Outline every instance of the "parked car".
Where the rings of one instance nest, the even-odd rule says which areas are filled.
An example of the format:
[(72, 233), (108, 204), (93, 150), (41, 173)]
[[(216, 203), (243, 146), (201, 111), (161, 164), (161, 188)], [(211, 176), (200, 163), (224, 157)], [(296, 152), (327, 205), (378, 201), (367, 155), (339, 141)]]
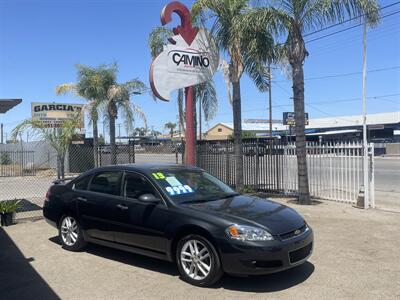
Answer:
[(95, 168), (68, 182), (56, 182), (47, 192), (43, 210), (43, 214), (47, 221), (58, 229), (62, 245), (66, 250), (77, 251), (90, 242), (170, 261), (176, 263), (182, 279), (192, 284), (200, 286), (208, 286), (214, 283), (225, 273), (240, 275), (267, 274), (284, 270), (304, 263), (311, 255), (313, 248), (313, 232), (303, 218), (293, 209), (267, 199), (239, 194), (222, 182), (199, 168), (172, 164), (133, 164)]
[(170, 146), (173, 153), (183, 153), (184, 151), (184, 145), (181, 143), (177, 143), (175, 144), (171, 144), (171, 146)]

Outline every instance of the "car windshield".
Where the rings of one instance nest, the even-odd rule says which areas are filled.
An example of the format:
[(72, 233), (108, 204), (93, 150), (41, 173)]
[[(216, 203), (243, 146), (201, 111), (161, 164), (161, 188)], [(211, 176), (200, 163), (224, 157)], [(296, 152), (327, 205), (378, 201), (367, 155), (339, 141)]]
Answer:
[(158, 184), (170, 197), (174, 202), (178, 203), (204, 201), (210, 201), (233, 196), (238, 194), (231, 188), (216, 178), (205, 172), (199, 170), (173, 169), (169, 169), (165, 170), (153, 171), (151, 174)]

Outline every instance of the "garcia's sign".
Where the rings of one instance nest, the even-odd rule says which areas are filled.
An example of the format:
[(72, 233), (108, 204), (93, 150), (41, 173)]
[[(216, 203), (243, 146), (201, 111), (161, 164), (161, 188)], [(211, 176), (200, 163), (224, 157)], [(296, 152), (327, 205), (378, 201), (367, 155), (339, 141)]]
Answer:
[(176, 35), (171, 38), (176, 44), (169, 44), (165, 46), (163, 51), (153, 62), (150, 69), (150, 83), (153, 93), (159, 98), (166, 101), (170, 99), (170, 93), (174, 90), (198, 84), (210, 80), (217, 69), (219, 61), (219, 56), (217, 48), (208, 33), (202, 29), (199, 29), (190, 46), (181, 35)]
[[(32, 120), (37, 120), (41, 122), (45, 125), (49, 127), (59, 127), (63, 121), (77, 117), (78, 113), (82, 111), (84, 105), (78, 104), (54, 103), (37, 103), (35, 102), (31, 104), (32, 116)], [(79, 114), (82, 120), (80, 128), (83, 128), (84, 125), (83, 114)]]

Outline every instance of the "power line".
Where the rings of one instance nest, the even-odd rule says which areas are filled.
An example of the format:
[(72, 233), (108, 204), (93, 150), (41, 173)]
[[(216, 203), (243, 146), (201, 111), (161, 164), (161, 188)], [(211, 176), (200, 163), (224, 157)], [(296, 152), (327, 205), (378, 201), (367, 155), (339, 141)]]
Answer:
[[(309, 102), (305, 102), (305, 106), (324, 104), (332, 104), (350, 102), (358, 101), (362, 99), (363, 98), (356, 98), (335, 99), (320, 101)], [(394, 93), (392, 94), (387, 94), (383, 95), (371, 96), (367, 97), (367, 99), (372, 100), (381, 99), (385, 101), (384, 98), (398, 96), (400, 96), (400, 93)], [(291, 107), (293, 106), (292, 102), (291, 104), (287, 104), (273, 105), (272, 108)], [(242, 113), (247, 112), (251, 112), (260, 111), (261, 108), (259, 108), (255, 109), (243, 110)], [(233, 113), (229, 112), (231, 113), (221, 113), (215, 115), (217, 116), (226, 115), (230, 115)], [(396, 102), (392, 101), (390, 101), (394, 103)], [(387, 98), (386, 101), (388, 100)], [(400, 105), (400, 100), (399, 103)]]
[[(355, 35), (348, 35), (344, 36), (343, 35), (344, 39), (340, 39), (340, 38), (333, 40), (331, 40), (323, 45), (324, 46), (317, 47), (313, 46), (312, 48), (313, 55), (316, 51), (323, 50), (327, 50), (327, 48), (337, 48), (343, 46), (343, 43), (350, 42), (357, 42), (357, 44), (360, 37), (359, 33), (355, 33)], [(383, 27), (379, 27), (379, 30), (373, 31), (372, 30), (369, 34), (368, 41), (370, 41), (372, 36), (373, 37), (380, 37), (386, 33), (392, 33), (396, 31), (399, 27), (397, 20), (392, 24)], [(331, 47), (334, 46), (336, 47)]]
[[(302, 36), (305, 37), (321, 32), (335, 27), (352, 21), (364, 16), (366, 15), (364, 13), (363, 15), (351, 18), (347, 20), (331, 25), (315, 31), (304, 35)], [(400, 1), (398, 1), (391, 4), (379, 8), (379, 12), (380, 11), (387, 8), (400, 4)]]
[[(328, 37), (338, 34), (360, 26), (364, 24), (362, 23), (360, 23), (344, 29), (333, 32), (329, 34), (324, 35), (310, 40), (309, 41), (305, 41), (306, 44), (309, 43), (322, 39)], [(380, 19), (385, 19), (383, 18), (389, 17), (398, 13), (400, 13), (400, 10), (399, 10), (381, 17)]]
[[(340, 51), (346, 48), (351, 47), (355, 44), (359, 44), (360, 42), (360, 37), (358, 36), (359, 37), (354, 37), (347, 41), (347, 44), (346, 42), (338, 41), (336, 47), (323, 47), (319, 49), (317, 50), (319, 51), (312, 51), (312, 57), (316, 57), (334, 52)], [(372, 31), (369, 37), (368, 36), (368, 41), (369, 43), (376, 42), (382, 39), (386, 39), (389, 37), (393, 37), (393, 34), (399, 32), (400, 28), (393, 28), (395, 29), (391, 32), (387, 32), (387, 34), (382, 34), (374, 36)], [(370, 37), (373, 36), (372, 38)]]
[[(323, 79), (332, 78), (343, 77), (357, 75), (361, 74), (363, 72), (353, 72), (349, 73), (345, 73), (339, 74), (328, 75), (313, 77), (305, 78), (304, 80), (306, 81)], [(377, 69), (373, 69), (366, 72), (368, 73), (372, 73), (386, 71), (391, 70), (400, 69), (400, 66), (393, 66), (395, 67), (390, 67)], [(273, 83), (282, 82), (287, 82), (287, 80), (281, 80), (277, 81), (272, 81)]]

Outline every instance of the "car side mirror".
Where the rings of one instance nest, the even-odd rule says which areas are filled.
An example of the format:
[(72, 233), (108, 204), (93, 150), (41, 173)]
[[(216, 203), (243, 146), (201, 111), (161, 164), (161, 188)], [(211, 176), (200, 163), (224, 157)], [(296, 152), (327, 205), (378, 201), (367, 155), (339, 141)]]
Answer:
[(147, 193), (149, 194), (144, 194), (139, 197), (138, 200), (145, 203), (152, 204), (158, 204), (161, 200), (152, 194), (151, 194)]

